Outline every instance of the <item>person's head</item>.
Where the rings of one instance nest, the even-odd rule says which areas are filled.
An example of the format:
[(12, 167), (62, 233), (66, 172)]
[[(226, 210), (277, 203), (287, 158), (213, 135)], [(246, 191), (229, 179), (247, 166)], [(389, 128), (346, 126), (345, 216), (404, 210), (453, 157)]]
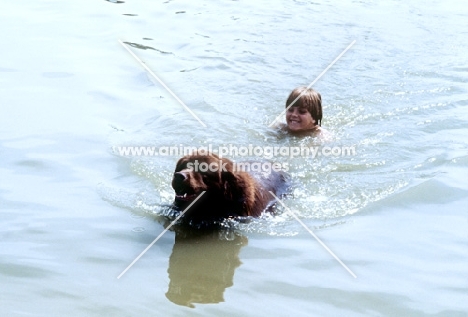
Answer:
[(311, 130), (321, 125), (322, 115), (321, 95), (311, 88), (303, 87), (298, 87), (291, 92), (286, 103), (286, 109), (291, 103), (295, 103), (286, 111), (286, 119), (289, 130), (294, 131), (307, 130)]

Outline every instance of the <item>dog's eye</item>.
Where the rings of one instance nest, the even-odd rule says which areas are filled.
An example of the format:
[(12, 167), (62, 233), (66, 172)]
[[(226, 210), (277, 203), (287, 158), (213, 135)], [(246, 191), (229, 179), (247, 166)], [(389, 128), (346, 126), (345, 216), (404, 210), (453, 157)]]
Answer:
[(202, 177), (204, 180), (210, 180), (214, 177), (209, 177), (211, 176), (207, 174), (203, 174)]
[(202, 178), (204, 181), (211, 182), (215, 182), (216, 180), (216, 175), (211, 174), (207, 173), (203, 173), (205, 174), (202, 174)]

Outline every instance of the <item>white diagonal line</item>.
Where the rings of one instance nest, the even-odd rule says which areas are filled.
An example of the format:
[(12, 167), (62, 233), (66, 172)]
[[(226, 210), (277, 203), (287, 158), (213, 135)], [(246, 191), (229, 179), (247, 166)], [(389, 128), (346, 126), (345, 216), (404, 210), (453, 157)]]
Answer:
[(291, 215), (312, 235), (322, 246), (324, 248), (328, 251), (328, 253), (332, 255), (354, 278), (357, 278), (357, 276), (339, 259), (311, 230), (298, 218), (294, 212), (293, 212), (287, 207), (285, 205), (274, 193), (270, 191), (270, 193), (288, 212)]
[[(321, 74), (318, 75), (316, 79), (307, 86), (307, 88), (309, 88), (317, 82), (334, 64), (356, 43), (356, 40), (353, 40), (343, 52), (339, 55), (323, 70)], [(291, 102), (278, 117), (276, 117), (272, 123), (270, 123), (269, 127), (272, 127), (279, 118), (283, 117), (287, 110), (294, 105), (296, 101), (300, 98), (305, 91), (303, 91), (295, 100)]]
[(200, 195), (194, 199), (194, 201), (173, 221), (171, 223), (164, 231), (153, 240), (153, 242), (148, 245), (132, 262), (117, 278), (118, 279), (119, 279), (137, 262), (154, 244), (172, 227), (186, 212), (205, 192), (206, 191), (202, 191)]
[(139, 63), (139, 64), (147, 70), (149, 74), (153, 76), (170, 94), (188, 111), (203, 127), (207, 127), (205, 123), (202, 122), (199, 118), (190, 108), (186, 106), (184, 102), (178, 98), (164, 82), (150, 69), (145, 65), (143, 61), (136, 56), (128, 47), (129, 46), (125, 45), (119, 38), (119, 42)]

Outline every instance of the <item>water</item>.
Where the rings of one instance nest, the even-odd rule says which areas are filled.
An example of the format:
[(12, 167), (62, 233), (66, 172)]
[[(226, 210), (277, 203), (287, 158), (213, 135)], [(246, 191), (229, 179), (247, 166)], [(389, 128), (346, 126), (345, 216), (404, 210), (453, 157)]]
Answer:
[[(401, 2), (225, 2), (220, 3), (177, 1), (114, 1), (59, 3), (42, 1), (1, 4), (1, 19), (5, 30), (0, 67), (2, 110), (0, 121), (1, 228), (0, 271), (2, 283), (0, 310), (4, 316), (160, 316), (255, 316), (260, 315), (377, 316), (467, 316), (467, 166), (467, 32), (464, 26), (468, 12), (462, 2), (427, 3)], [(356, 156), (277, 159), (290, 164), (294, 187), (285, 202), (358, 277), (354, 278), (288, 213), (234, 224), (235, 231), (225, 229), (206, 237), (190, 237), (169, 230), (120, 280), (116, 278), (164, 229), (159, 216), (174, 197), (169, 183), (177, 157), (119, 157), (112, 148), (121, 145), (171, 146), (188, 145), (312, 145), (316, 140), (280, 136), (266, 127), (282, 111), (286, 97), (294, 87), (311, 83), (354, 39), (356, 43), (314, 86), (324, 97), (324, 126), (335, 135), (329, 146), (355, 146)], [(118, 43), (123, 40), (209, 127), (204, 129)]]

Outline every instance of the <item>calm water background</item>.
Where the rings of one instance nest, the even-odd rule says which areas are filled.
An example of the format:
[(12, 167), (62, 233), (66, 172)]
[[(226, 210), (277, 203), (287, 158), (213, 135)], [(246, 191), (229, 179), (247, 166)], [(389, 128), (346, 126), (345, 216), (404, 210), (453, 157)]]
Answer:
[[(468, 316), (468, 214), (468, 123), (468, 32), (466, 26), (468, 8), (463, 2), (371, 1), (310, 2), (306, 1), (215, 1), (95, 1), (63, 2), (42, 0), (1, 3), (0, 8), (2, 30), (0, 73), (1, 87), (0, 146), (0, 256), (0, 312), (2, 316), (332, 316)], [(163, 229), (157, 217), (173, 197), (170, 180), (177, 157), (121, 158), (111, 148), (117, 145), (141, 145), (301, 145), (315, 140), (279, 136), (266, 127), (281, 111), (291, 88), (309, 84), (353, 39), (357, 42), (314, 87), (324, 96), (324, 126), (336, 136), (331, 145), (355, 146), (357, 154), (351, 157), (279, 160), (289, 163), (295, 184), (291, 197), (285, 201), (358, 277), (354, 279), (293, 219), (284, 214), (237, 225), (236, 235), (229, 230), (213, 237), (191, 238), (168, 232), (120, 279), (116, 278)], [(209, 127), (203, 129), (128, 53), (117, 40), (131, 43), (131, 48)]]

